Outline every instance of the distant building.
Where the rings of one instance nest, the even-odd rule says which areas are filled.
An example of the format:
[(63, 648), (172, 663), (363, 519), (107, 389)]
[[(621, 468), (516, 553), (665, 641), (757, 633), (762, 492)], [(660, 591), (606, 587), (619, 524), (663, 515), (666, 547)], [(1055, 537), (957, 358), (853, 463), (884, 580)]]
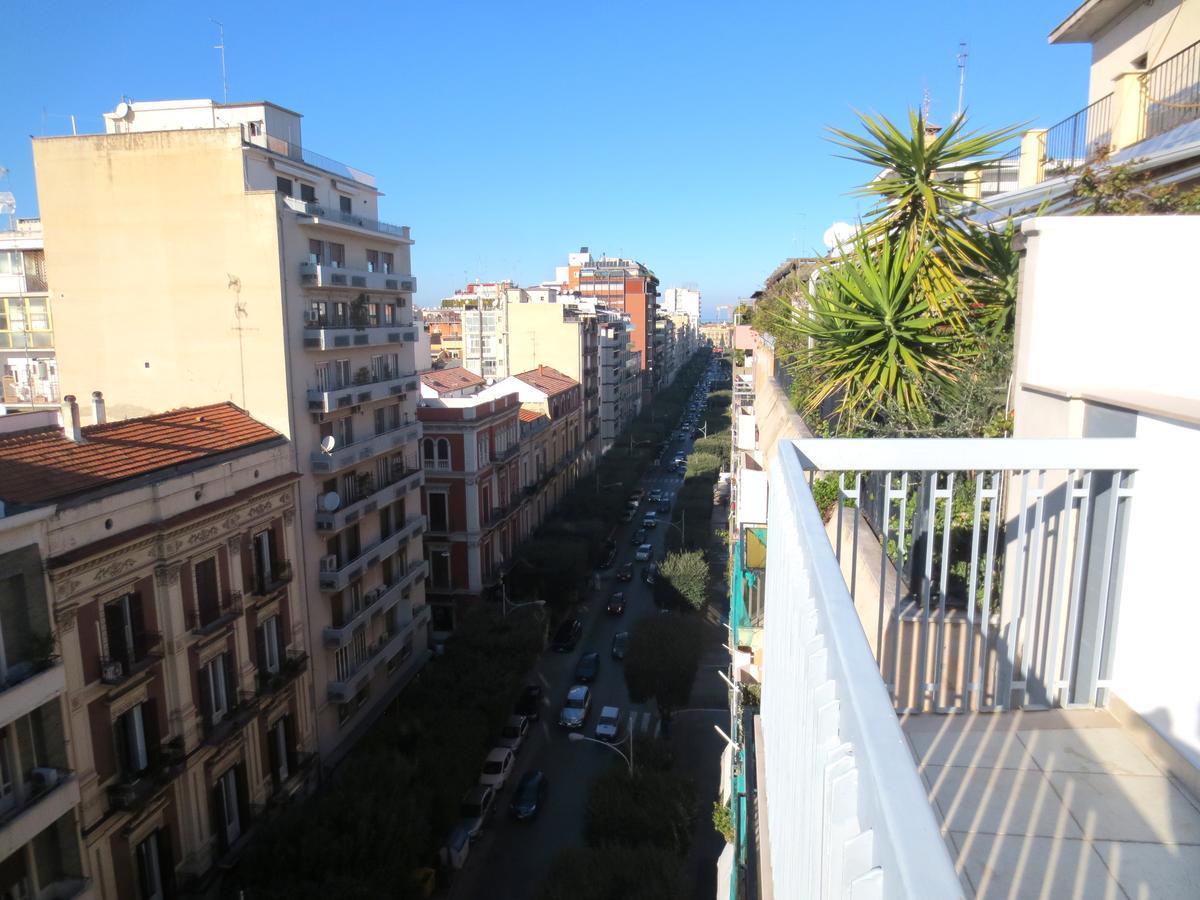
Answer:
[(424, 329), (429, 337), (430, 364), (445, 363), (449, 360), (456, 360), (461, 362), (463, 354), (463, 331), (461, 310), (456, 309), (423, 309), (421, 315)]
[(663, 291), (662, 299), (659, 306), (661, 312), (674, 313), (685, 313), (690, 316), (693, 321), (698, 323), (701, 319), (701, 294), (699, 290), (680, 288), (668, 288)]
[(0, 403), (0, 409), (56, 408), (59, 400), (58, 373), (51, 307), (44, 253), (41, 219), (17, 219), (13, 230), (0, 232)]
[(423, 400), (458, 398), (468, 397), (479, 392), (485, 385), (484, 379), (460, 366), (435, 370), (421, 374), (421, 396)]

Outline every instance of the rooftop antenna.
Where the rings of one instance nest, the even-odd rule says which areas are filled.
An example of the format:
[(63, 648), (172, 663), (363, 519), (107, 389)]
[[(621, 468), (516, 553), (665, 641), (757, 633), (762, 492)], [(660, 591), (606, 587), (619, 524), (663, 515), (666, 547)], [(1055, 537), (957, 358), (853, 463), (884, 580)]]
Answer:
[(228, 104), (228, 88), (225, 55), (225, 48), (223, 34), (223, 23), (213, 19), (209, 19), (219, 28), (219, 43), (213, 46), (213, 49), (218, 49), (220, 53), (223, 90), (223, 103)]
[(961, 119), (963, 112), (964, 89), (966, 64), (968, 55), (966, 42), (960, 42), (957, 57), (957, 66), (959, 70), (959, 79), (958, 102), (956, 116), (956, 120)]

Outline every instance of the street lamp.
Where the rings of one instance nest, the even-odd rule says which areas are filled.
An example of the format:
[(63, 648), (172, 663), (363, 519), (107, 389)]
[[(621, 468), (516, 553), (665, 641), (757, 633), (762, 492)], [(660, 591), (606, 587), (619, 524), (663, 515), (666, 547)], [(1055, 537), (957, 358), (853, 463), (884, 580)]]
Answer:
[(532, 606), (545, 606), (545, 601), (541, 600), (535, 600), (516, 603), (510, 602), (507, 598), (507, 592), (505, 578), (502, 573), (499, 578), (502, 600), (502, 618), (506, 618), (509, 610), (510, 609)]
[(573, 732), (568, 735), (568, 739), (572, 742), (589, 742), (597, 744), (606, 748), (620, 755), (627, 764), (629, 768), (629, 774), (632, 779), (633, 773), (633, 765), (632, 752), (633, 748), (632, 733), (631, 729), (629, 734), (630, 746), (630, 752), (628, 756), (614, 745), (597, 739), (591, 738), (577, 732)]

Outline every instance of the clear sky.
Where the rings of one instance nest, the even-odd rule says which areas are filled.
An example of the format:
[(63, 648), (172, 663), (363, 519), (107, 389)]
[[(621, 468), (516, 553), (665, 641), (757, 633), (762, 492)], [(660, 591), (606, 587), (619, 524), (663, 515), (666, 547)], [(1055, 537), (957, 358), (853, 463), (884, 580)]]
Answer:
[(121, 101), (222, 95), (214, 18), (224, 21), (230, 100), (269, 100), (304, 113), (304, 145), (377, 175), (382, 190), (381, 219), (412, 226), (418, 304), (429, 305), (471, 279), (540, 282), (577, 247), (636, 257), (655, 270), (664, 286), (699, 286), (706, 314), (756, 289), (783, 257), (811, 254), (832, 221), (856, 217), (857, 201), (846, 194), (869, 170), (834, 157), (824, 127), (854, 127), (854, 109), (901, 116), (928, 91), (933, 121), (948, 122), (957, 104), (959, 41), (967, 41), (966, 106), (976, 127), (1052, 123), (1086, 105), (1089, 47), (1049, 47), (1046, 35), (1078, 5), (1074, 0), (934, 0), (834, 2), (564, 2), (413, 0), (367, 3), (161, 0), (111, 3), (8, 0), (3, 5), (7, 83), (0, 155), (22, 216), (37, 212), (29, 135), (69, 133), (72, 112), (81, 132), (103, 131), (101, 115)]

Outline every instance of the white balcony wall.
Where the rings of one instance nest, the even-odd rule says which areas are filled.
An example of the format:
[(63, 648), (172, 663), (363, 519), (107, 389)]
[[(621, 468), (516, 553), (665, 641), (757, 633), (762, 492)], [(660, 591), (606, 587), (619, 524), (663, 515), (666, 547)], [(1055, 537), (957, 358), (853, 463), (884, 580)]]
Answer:
[(1137, 501), (1130, 523), (1121, 587), (1122, 604), (1117, 627), (1113, 693), (1153, 726), (1191, 765), (1200, 767), (1200, 655), (1195, 652), (1195, 636), (1200, 633), (1200, 592), (1186, 565), (1195, 555), (1194, 510), (1200, 507), (1200, 485), (1187, 475), (1200, 455), (1200, 368), (1196, 366), (1195, 335), (1200, 329), (1200, 289), (1196, 277), (1196, 248), (1200, 246), (1200, 216), (1156, 216), (1152, 217), (1042, 217), (1028, 221), (1022, 229), (1028, 240), (1019, 304), (1014, 406), (1017, 437), (1135, 436), (1142, 464), (1136, 478)]
[(784, 443), (772, 472), (766, 585), (765, 660), (762, 718), (766, 783), (758, 788), (770, 797), (766, 827), (772, 862), (773, 896), (780, 898), (870, 897), (930, 900), (961, 897), (961, 888), (838, 565), (793, 445)]

